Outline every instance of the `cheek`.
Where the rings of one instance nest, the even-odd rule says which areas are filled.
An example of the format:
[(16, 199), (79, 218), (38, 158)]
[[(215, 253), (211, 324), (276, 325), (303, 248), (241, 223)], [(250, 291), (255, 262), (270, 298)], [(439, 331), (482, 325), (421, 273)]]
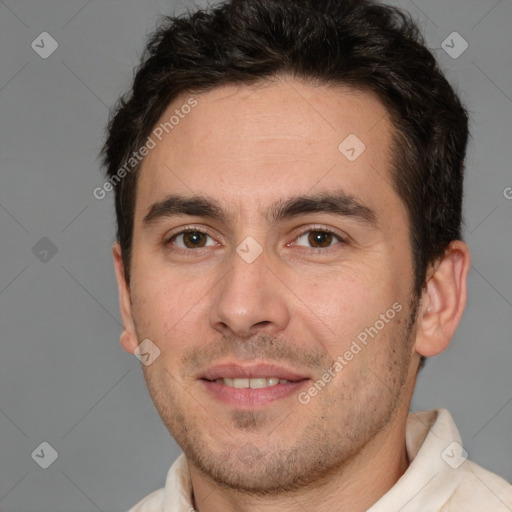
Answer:
[(141, 335), (149, 338), (156, 342), (161, 345), (190, 323), (191, 319), (197, 311), (205, 292), (200, 280), (187, 278), (182, 275), (178, 276), (160, 269), (158, 272), (152, 271), (141, 272), (133, 276), (132, 289), (133, 311)]
[(386, 313), (399, 298), (391, 280), (389, 270), (381, 269), (377, 271), (366, 268), (354, 269), (343, 268), (331, 273), (316, 277), (315, 281), (309, 280), (295, 280), (293, 289), (301, 300), (297, 303), (296, 313), (302, 317), (301, 322), (311, 326), (317, 325), (315, 336), (318, 340), (323, 340), (324, 349), (334, 358), (345, 352), (359, 335), (379, 321), (378, 327), (380, 327), (380, 315)]

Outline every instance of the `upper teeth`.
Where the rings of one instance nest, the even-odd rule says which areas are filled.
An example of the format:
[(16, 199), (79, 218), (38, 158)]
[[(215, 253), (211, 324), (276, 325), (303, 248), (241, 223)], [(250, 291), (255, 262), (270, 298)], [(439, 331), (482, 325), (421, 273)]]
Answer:
[(280, 379), (276, 377), (270, 378), (222, 378), (216, 379), (216, 383), (222, 383), (230, 387), (239, 388), (249, 388), (254, 389), (259, 388), (263, 388), (276, 385), (279, 383), (284, 384), (288, 383), (289, 381), (285, 379)]

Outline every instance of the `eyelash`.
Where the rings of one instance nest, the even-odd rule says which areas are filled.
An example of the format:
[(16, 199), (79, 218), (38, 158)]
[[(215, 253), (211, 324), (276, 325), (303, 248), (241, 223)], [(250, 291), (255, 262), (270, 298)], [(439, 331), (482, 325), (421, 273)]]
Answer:
[[(296, 241), (304, 235), (312, 232), (327, 233), (331, 235), (338, 240), (338, 244), (345, 245), (348, 243), (348, 236), (346, 239), (332, 229), (319, 225), (315, 226), (311, 226), (305, 230), (300, 232), (294, 239), (294, 246), (296, 243)], [(326, 247), (311, 247), (299, 246), (303, 250), (307, 252), (311, 252), (316, 254), (326, 252), (324, 251), (332, 250), (337, 244), (333, 244)]]
[(200, 250), (205, 248), (201, 247), (194, 249), (187, 249), (179, 247), (172, 246), (173, 240), (179, 236), (189, 233), (200, 233), (208, 236), (213, 239), (213, 237), (206, 231), (200, 228), (194, 227), (193, 225), (173, 234), (164, 241), (164, 247), (172, 247), (172, 250), (176, 252), (190, 254), (190, 252), (201, 252)]
[[(172, 243), (178, 236), (195, 232), (209, 236), (213, 241), (214, 237), (204, 229), (193, 226), (189, 226), (165, 239), (164, 244), (165, 247), (172, 247), (172, 251), (188, 254), (192, 252), (201, 252), (200, 249), (205, 249), (212, 246), (205, 247), (191, 248), (187, 249), (173, 246)], [(348, 243), (348, 237), (345, 239), (333, 230), (324, 226), (316, 225), (318, 226), (312, 226), (296, 235), (292, 244), (295, 245), (297, 240), (304, 235), (311, 232), (327, 233), (333, 235), (338, 241), (338, 243), (345, 245)], [(325, 247), (320, 247), (320, 248), (300, 246), (304, 251), (318, 254), (330, 249), (336, 245), (336, 244)]]

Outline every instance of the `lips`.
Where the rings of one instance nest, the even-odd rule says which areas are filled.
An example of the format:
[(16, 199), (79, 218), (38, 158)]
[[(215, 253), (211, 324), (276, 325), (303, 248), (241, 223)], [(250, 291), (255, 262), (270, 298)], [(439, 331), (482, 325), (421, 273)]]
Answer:
[(220, 378), (215, 380), (216, 383), (239, 389), (259, 389), (267, 387), (274, 386), (278, 384), (286, 384), (291, 382), (285, 379), (280, 379), (277, 377), (265, 378), (267, 377), (258, 377), (254, 378)]
[(247, 410), (261, 409), (278, 400), (287, 398), (297, 394), (309, 382), (309, 377), (283, 367), (272, 364), (243, 365), (237, 364), (221, 364), (211, 367), (198, 377), (206, 392), (212, 397), (236, 409)]
[(285, 380), (291, 382), (296, 382), (310, 378), (285, 368), (271, 364), (260, 364), (248, 366), (244, 366), (235, 364), (219, 364), (208, 369), (199, 377), (205, 380), (211, 381), (215, 381), (219, 379), (272, 379)]

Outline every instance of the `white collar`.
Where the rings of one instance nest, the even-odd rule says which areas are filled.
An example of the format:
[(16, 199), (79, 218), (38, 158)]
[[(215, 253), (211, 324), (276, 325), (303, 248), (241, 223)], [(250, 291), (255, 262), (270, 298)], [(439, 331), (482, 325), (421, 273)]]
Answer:
[[(464, 458), (468, 456), (463, 450), (460, 436), (450, 413), (445, 408), (433, 411), (410, 413), (407, 420), (406, 431), (406, 446), (410, 464), (407, 470), (391, 489), (374, 504), (367, 512), (414, 512), (460, 510), (512, 510), (512, 488), (506, 481)], [(192, 488), (188, 466), (185, 456), (181, 454), (171, 467), (167, 475), (165, 488), (153, 494), (151, 503), (157, 504), (159, 512), (193, 512)], [(492, 489), (484, 480), (493, 484)], [(144, 511), (157, 509), (143, 508)], [(511, 506), (503, 505), (510, 502)]]

